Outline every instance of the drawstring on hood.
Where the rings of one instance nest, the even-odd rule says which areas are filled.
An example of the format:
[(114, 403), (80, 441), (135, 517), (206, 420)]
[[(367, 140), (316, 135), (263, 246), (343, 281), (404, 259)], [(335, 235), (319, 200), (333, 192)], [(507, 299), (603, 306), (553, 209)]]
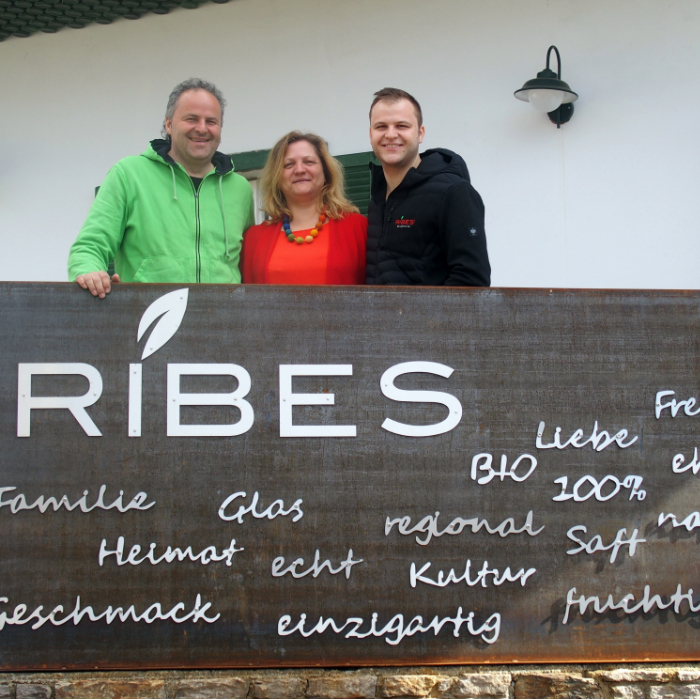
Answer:
[(177, 194), (176, 181), (174, 168), (172, 164), (168, 163), (169, 166), (171, 170), (173, 182), (173, 199), (177, 201)]
[(223, 188), (222, 183), (223, 175), (219, 173), (219, 185), (220, 199), (223, 221), (224, 227), (225, 249), (225, 255), (227, 259), (230, 259), (228, 237), (226, 218), (223, 195)]

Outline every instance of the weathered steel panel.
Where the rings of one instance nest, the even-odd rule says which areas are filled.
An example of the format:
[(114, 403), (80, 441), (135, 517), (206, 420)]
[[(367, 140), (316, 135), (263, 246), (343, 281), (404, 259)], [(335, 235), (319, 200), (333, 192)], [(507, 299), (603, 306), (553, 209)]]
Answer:
[[(151, 307), (177, 286), (119, 285), (104, 302), (63, 284), (0, 284), (0, 440), (0, 669), (386, 665), (700, 659), (698, 549), (700, 542), (698, 430), (700, 390), (700, 293), (675, 292), (251, 287), (198, 286)], [(175, 372), (178, 364), (211, 365), (204, 376), (182, 367), (180, 394), (233, 393), (226, 405), (186, 405), (209, 400), (180, 396)], [(335, 365), (325, 375), (296, 377), (285, 394), (280, 365)], [(299, 426), (355, 427), (356, 436), (282, 437)], [(232, 436), (167, 436), (169, 404), (171, 434), (197, 423), (205, 434), (237, 424), (242, 433)], [(434, 436), (402, 436), (408, 425), (436, 425), (456, 425)], [(67, 408), (42, 408), (37, 398), (80, 396), (93, 392)], [(405, 362), (426, 362), (417, 372), (379, 381), (387, 370)], [(389, 397), (396, 389), (442, 393), (406, 403), (411, 393)], [(150, 307), (150, 322), (137, 342), (139, 322)], [(87, 436), (91, 422), (102, 436)], [(582, 614), (579, 597), (591, 598)]]

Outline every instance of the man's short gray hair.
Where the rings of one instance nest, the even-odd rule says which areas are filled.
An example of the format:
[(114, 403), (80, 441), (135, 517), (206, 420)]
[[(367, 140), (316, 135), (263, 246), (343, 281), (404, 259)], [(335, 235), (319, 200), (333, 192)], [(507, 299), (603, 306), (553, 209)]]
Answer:
[(171, 93), (168, 100), (162, 131), (163, 138), (170, 140), (165, 127), (165, 119), (172, 120), (179, 98), (185, 92), (191, 90), (205, 90), (214, 96), (219, 103), (221, 110), (221, 125), (223, 125), (223, 120), (226, 101), (222, 93), (213, 83), (197, 78), (191, 78), (182, 82), (175, 87)]

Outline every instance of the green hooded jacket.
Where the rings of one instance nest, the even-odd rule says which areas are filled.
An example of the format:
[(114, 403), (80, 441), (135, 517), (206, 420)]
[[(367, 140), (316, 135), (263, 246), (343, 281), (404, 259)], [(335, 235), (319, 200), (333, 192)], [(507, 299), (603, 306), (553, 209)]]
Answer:
[(212, 158), (215, 169), (206, 175), (196, 192), (192, 180), (184, 169), (167, 155), (170, 145), (168, 141), (156, 139), (143, 154), (122, 159), (107, 174), (75, 243), (71, 247), (68, 263), (69, 279), (74, 280), (78, 275), (96, 271), (106, 271), (112, 258), (122, 282), (203, 283), (240, 283), (239, 259), (243, 232), (254, 223), (253, 194), (248, 180), (233, 172), (231, 158), (217, 151)]

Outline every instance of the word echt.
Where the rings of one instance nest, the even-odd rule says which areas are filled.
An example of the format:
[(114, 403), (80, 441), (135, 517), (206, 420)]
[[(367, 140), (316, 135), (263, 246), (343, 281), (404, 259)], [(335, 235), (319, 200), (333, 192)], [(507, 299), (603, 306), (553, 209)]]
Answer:
[(273, 559), (271, 573), (273, 577), (281, 577), (289, 573), (295, 578), (301, 578), (311, 574), (315, 579), (326, 568), (331, 575), (335, 575), (345, 571), (346, 579), (350, 578), (351, 570), (353, 566), (363, 562), (363, 559), (353, 559), (353, 550), (349, 549), (348, 554), (346, 559), (340, 563), (337, 569), (333, 568), (330, 560), (320, 561), (320, 551), (317, 549), (315, 553), (314, 560), (307, 570), (302, 572), (297, 573), (296, 566), (304, 566), (304, 558), (298, 558), (291, 563), (288, 567), (283, 568), (286, 559), (282, 556)]

